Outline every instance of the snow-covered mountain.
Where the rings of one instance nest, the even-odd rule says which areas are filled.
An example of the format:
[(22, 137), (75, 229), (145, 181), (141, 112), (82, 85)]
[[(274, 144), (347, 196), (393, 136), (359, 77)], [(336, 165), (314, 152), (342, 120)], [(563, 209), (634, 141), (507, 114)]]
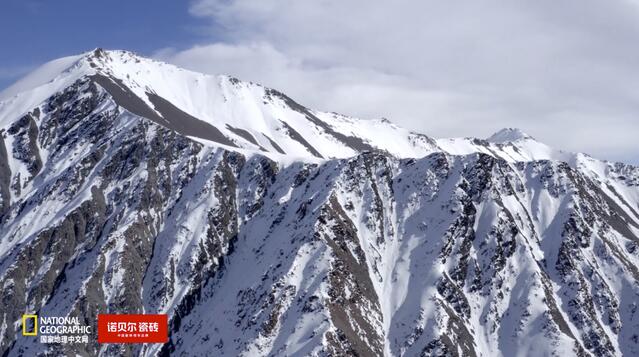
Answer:
[[(597, 160), (583, 154), (556, 151), (517, 129), (505, 129), (487, 138), (435, 139), (400, 128), (386, 120), (362, 120), (308, 109), (276, 90), (226, 76), (203, 75), (121, 51), (96, 51), (50, 62), (0, 94), (0, 353), (9, 356), (57, 355), (312, 356), (544, 356), (552, 355), (639, 356), (639, 167)], [(85, 345), (42, 344), (21, 334), (21, 315), (34, 312), (51, 316), (77, 316), (86, 324), (95, 325), (97, 313), (167, 313), (170, 317), (170, 342), (164, 345), (99, 345), (94, 339)]]

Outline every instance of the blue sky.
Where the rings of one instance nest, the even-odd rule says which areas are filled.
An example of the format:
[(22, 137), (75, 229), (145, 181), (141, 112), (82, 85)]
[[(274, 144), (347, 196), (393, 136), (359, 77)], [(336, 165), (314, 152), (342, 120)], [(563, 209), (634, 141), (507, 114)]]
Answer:
[(131, 50), (147, 55), (160, 48), (166, 47), (183, 48), (203, 40), (201, 25), (202, 21), (190, 15), (188, 11), (188, 1), (128, 0), (91, 1), (83, 0), (3, 0), (0, 4), (0, 42), (2, 46), (0, 53), (0, 88), (6, 87), (30, 69), (49, 60), (90, 50), (96, 47)]
[(311, 108), (337, 112), (361, 118), (387, 118), (400, 125), (434, 137), (486, 137), (505, 127), (515, 127), (556, 148), (587, 153), (599, 158), (639, 163), (639, 70), (639, 0), (557, 0), (515, 1), (438, 0), (375, 2), (368, 0), (116, 0), (105, 1), (75, 0), (0, 0), (0, 89), (45, 61), (98, 48), (129, 50), (199, 72), (230, 75), (276, 88)]

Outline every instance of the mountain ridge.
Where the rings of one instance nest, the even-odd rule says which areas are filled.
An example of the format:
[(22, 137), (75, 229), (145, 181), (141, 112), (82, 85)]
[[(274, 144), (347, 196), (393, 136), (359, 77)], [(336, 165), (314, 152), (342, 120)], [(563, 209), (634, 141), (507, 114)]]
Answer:
[[(183, 69), (155, 60), (145, 58), (129, 51), (96, 49), (92, 51), (51, 61), (0, 93), (0, 103), (4, 102), (5, 111), (15, 116), (23, 115), (51, 95), (83, 76), (92, 76), (113, 91), (117, 90), (121, 101), (142, 116), (156, 118), (160, 124), (176, 130), (175, 126), (165, 120), (156, 105), (169, 107), (171, 112), (182, 121), (191, 122), (197, 121), (195, 130), (188, 130), (182, 134), (230, 148), (260, 151), (276, 160), (281, 159), (277, 154), (282, 154), (284, 145), (280, 145), (264, 132), (275, 131), (287, 132), (287, 140), (292, 141), (291, 153), (285, 153), (297, 159), (326, 159), (351, 156), (361, 151), (379, 149), (400, 157), (419, 157), (438, 151), (444, 151), (454, 154), (465, 154), (476, 152), (497, 153), (507, 160), (556, 159), (572, 163), (579, 154), (562, 153), (548, 148), (527, 150), (526, 145), (518, 145), (519, 150), (536, 152), (523, 155), (502, 154), (500, 145), (514, 144), (522, 139), (533, 140), (532, 146), (539, 146), (531, 136), (516, 128), (504, 128), (491, 135), (486, 141), (494, 145), (488, 149), (482, 139), (468, 138), (434, 139), (422, 134), (403, 129), (384, 118), (377, 120), (362, 120), (334, 113), (320, 112), (306, 108), (280, 92), (252, 82), (244, 82), (227, 75), (206, 75)], [(196, 83), (210, 81), (201, 88), (196, 87), (197, 97), (214, 93), (210, 88), (219, 86), (223, 83), (252, 87), (259, 92), (250, 102), (241, 104), (255, 107), (260, 100), (281, 100), (284, 109), (305, 116), (302, 127), (307, 127), (309, 121), (326, 137), (316, 145), (338, 145), (339, 150), (323, 153), (317, 151), (306, 137), (314, 133), (297, 133), (294, 123), (282, 122), (277, 113), (262, 114), (265, 110), (242, 111), (237, 115), (225, 111), (220, 115), (210, 108), (221, 103), (199, 99), (189, 105), (182, 94), (182, 100), (174, 93), (147, 93), (145, 88), (157, 88), (158, 81), (145, 78), (146, 74), (153, 72), (187, 73), (187, 78), (179, 81)], [(21, 102), (15, 98), (47, 85), (45, 93), (21, 105), (25, 108), (11, 108), (12, 102)], [(9, 115), (0, 108), (0, 126), (6, 126)], [(257, 122), (262, 131), (253, 130), (255, 117), (262, 117), (267, 123)], [(127, 78), (143, 78), (126, 83)], [(451, 142), (455, 142), (455, 149), (449, 150)], [(192, 95), (194, 88), (183, 91)], [(130, 103), (126, 97), (134, 99), (136, 103)], [(156, 102), (152, 101), (149, 95), (153, 96)], [(194, 109), (194, 106), (208, 109)], [(220, 117), (233, 120), (219, 120)], [(385, 136), (378, 136), (382, 130)], [(248, 123), (245, 118), (253, 118)], [(59, 81), (60, 85), (52, 85)]]
[[(230, 76), (211, 76), (185, 70), (158, 61), (146, 59), (125, 51), (106, 51), (98, 49), (77, 57), (69, 57), (71, 63), (66, 71), (67, 80), (58, 78), (59, 86), (48, 84), (52, 89), (45, 94), (51, 95), (59, 89), (84, 76), (93, 76), (112, 91), (117, 91), (121, 106), (147, 116), (162, 117), (149, 95), (172, 107), (173, 114), (180, 111), (182, 120), (187, 117), (208, 124), (208, 131), (217, 133), (212, 136), (199, 137), (196, 131), (189, 130), (183, 134), (203, 141), (212, 141), (225, 146), (261, 151), (276, 156), (284, 150), (288, 156), (303, 158), (313, 157), (319, 159), (354, 155), (361, 148), (374, 149), (367, 144), (381, 128), (392, 140), (386, 143), (380, 139), (379, 148), (400, 156), (405, 156), (414, 151), (420, 154), (430, 153), (434, 144), (430, 138), (399, 128), (384, 121), (373, 121), (376, 125), (371, 128), (359, 120), (334, 114), (315, 112), (300, 105), (282, 93), (250, 82), (242, 82)], [(38, 102), (32, 101), (19, 110), (10, 110), (24, 114)], [(14, 103), (21, 104), (19, 98), (10, 98), (6, 107)], [(364, 138), (352, 134), (356, 130), (362, 131)], [(323, 146), (321, 154), (314, 146)], [(154, 93), (147, 93), (146, 88), (153, 88)], [(0, 111), (0, 124), (5, 116)], [(166, 88), (165, 83), (171, 83), (172, 88)], [(125, 99), (132, 98), (135, 104)], [(335, 147), (331, 152), (326, 149)]]

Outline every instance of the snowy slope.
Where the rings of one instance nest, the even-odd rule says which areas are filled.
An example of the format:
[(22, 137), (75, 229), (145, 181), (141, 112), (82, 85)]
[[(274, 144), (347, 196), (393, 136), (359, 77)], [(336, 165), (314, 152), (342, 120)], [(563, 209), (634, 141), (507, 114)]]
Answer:
[(228, 76), (213, 76), (192, 72), (164, 63), (140, 57), (125, 51), (105, 51), (99, 49), (81, 56), (64, 58), (46, 64), (32, 74), (0, 94), (0, 127), (4, 127), (12, 120), (38, 105), (47, 98), (83, 77), (93, 77), (114, 96), (119, 105), (136, 114), (152, 113), (159, 116), (163, 124), (203, 143), (211, 141), (229, 148), (240, 148), (258, 151), (275, 158), (281, 155), (289, 157), (323, 159), (352, 156), (363, 150), (383, 150), (400, 157), (408, 157), (416, 154), (425, 155), (434, 151), (436, 147), (433, 140), (398, 127), (386, 121), (378, 121), (372, 126), (364, 121), (313, 111), (298, 104), (280, 92), (253, 83), (243, 82)]
[[(0, 355), (251, 356), (639, 356), (637, 297), (639, 293), (639, 169), (630, 165), (600, 161), (586, 155), (557, 151), (514, 129), (506, 129), (485, 140), (469, 138), (434, 140), (382, 120), (366, 121), (304, 108), (280, 92), (225, 76), (205, 76), (121, 51), (97, 51), (49, 63), (0, 95)], [(94, 338), (86, 345), (41, 344), (20, 334), (22, 313), (75, 317), (94, 325), (97, 313), (167, 313), (170, 318), (170, 341), (163, 345), (98, 345)]]

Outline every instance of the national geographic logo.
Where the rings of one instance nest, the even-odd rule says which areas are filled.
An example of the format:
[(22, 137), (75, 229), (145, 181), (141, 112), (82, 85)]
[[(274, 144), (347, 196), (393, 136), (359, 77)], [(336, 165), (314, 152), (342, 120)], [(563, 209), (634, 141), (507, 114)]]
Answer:
[(52, 344), (85, 344), (89, 342), (89, 337), (92, 333), (92, 326), (83, 324), (77, 316), (39, 316), (35, 314), (24, 314), (22, 317), (22, 336), (37, 336), (41, 343)]
[(22, 332), (23, 336), (37, 336), (38, 328), (38, 316), (33, 314), (24, 314), (22, 317)]

